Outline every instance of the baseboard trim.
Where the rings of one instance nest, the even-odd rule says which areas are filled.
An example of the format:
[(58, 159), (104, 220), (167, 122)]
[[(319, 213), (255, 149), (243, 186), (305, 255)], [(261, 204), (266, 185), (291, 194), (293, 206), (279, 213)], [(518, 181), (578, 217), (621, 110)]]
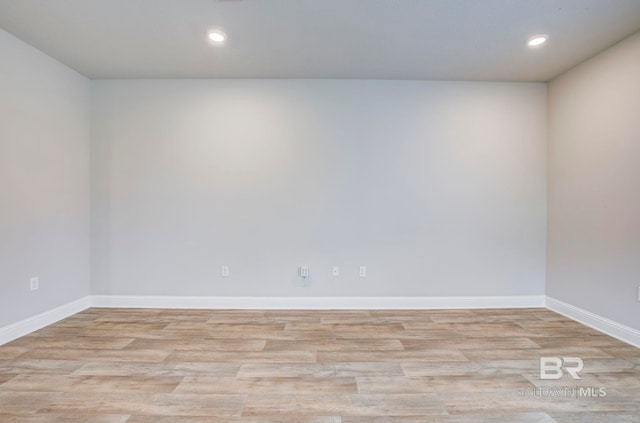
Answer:
[(87, 296), (42, 313), (8, 325), (0, 328), (0, 346), (52, 324), (77, 313), (91, 307), (91, 297)]
[(575, 306), (547, 296), (546, 299), (546, 307), (551, 310), (615, 338), (636, 347), (640, 348), (640, 331), (612, 320), (606, 318)]
[(181, 296), (123, 296), (97, 295), (92, 297), (92, 306), (97, 307), (126, 308), (159, 308), (224, 309), (430, 309), (493, 308), (526, 308), (545, 307), (545, 296), (471, 297), (207, 297), (195, 296), (191, 297)]
[(407, 309), (471, 309), (494, 308), (534, 308), (545, 307), (640, 349), (640, 331), (583, 309), (547, 296), (439, 297), (221, 297), (181, 296), (126, 296), (96, 295), (87, 296), (42, 313), (0, 328), (0, 345), (5, 344), (91, 307), (126, 308), (214, 309)]
[(306, 310), (325, 309), (471, 309), (494, 308), (539, 308), (545, 306), (545, 296), (493, 296), (471, 297), (213, 297), (191, 296), (133, 296), (95, 295), (85, 297), (15, 323), (0, 328), (0, 345), (5, 344), (91, 307), (124, 308), (210, 309), (301, 309)]

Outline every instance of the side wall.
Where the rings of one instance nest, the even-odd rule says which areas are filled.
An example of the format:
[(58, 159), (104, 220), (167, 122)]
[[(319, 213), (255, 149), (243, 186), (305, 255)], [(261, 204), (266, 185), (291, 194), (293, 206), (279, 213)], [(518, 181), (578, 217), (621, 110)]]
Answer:
[[(89, 295), (89, 250), (90, 242), (89, 169), (90, 127), (89, 123), (90, 87), (87, 79), (0, 29), (0, 155), (0, 327), (16, 322)], [(31, 292), (29, 282), (31, 277), (39, 277), (40, 290)]]
[(549, 209), (547, 271), (546, 291), (548, 296), (640, 330), (640, 304), (637, 300), (640, 278), (640, 32), (552, 81), (549, 86)]
[[(287, 80), (164, 80), (156, 81), (95, 81), (92, 94), (92, 293), (99, 295), (145, 295), (294, 297), (409, 296), (511, 296), (544, 294), (546, 211), (546, 84), (393, 81)], [(311, 266), (311, 282), (304, 287), (296, 273), (302, 263)], [(221, 278), (219, 265), (230, 265), (231, 277)], [(368, 267), (367, 278), (357, 277), (360, 264)], [(340, 266), (341, 276), (332, 277), (332, 265)]]

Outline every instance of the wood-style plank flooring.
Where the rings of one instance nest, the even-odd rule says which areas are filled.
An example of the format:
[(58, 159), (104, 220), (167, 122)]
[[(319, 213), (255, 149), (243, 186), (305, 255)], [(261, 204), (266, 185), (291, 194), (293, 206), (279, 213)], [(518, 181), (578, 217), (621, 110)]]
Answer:
[[(544, 309), (392, 311), (274, 311), (97, 309), (93, 308), (0, 347), (0, 422), (192, 423), (199, 422), (291, 422), (301, 423), (412, 422), (502, 422), (517, 423), (640, 422), (640, 350)], [(585, 361), (581, 379), (539, 380), (539, 359), (544, 356), (579, 357)], [(599, 394), (602, 387), (607, 396), (585, 396), (589, 392)]]

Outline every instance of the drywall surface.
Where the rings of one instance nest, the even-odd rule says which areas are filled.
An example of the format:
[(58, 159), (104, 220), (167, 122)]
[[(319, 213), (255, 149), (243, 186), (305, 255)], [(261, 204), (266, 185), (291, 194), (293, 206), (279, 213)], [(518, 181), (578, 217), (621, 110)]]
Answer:
[(640, 275), (640, 79), (640, 34), (636, 34), (552, 81), (549, 87), (549, 202), (547, 295), (640, 330), (640, 304), (637, 300)]
[[(87, 79), (0, 29), (0, 327), (49, 310), (89, 294), (90, 205), (89, 200), (89, 151), (90, 145), (89, 102), (90, 88)], [(31, 277), (39, 277), (39, 290), (30, 292)]]
[[(336, 296), (464, 296), (540, 295), (544, 293), (546, 226), (546, 84), (515, 83), (332, 80), (112, 80), (92, 83), (92, 293), (105, 295)], [(305, 286), (296, 273), (299, 265), (309, 265), (312, 276)], [(220, 265), (230, 265), (230, 278), (220, 277)], [(367, 265), (367, 277), (357, 276), (360, 265)], [(340, 266), (340, 276), (332, 276), (332, 265)]]

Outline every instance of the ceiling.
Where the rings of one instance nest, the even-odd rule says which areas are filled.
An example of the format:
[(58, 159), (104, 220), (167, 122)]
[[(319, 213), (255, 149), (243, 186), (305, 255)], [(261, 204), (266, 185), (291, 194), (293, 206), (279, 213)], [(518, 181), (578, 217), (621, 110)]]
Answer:
[[(640, 29), (640, 0), (0, 0), (0, 27), (92, 79), (129, 78), (330, 78), (519, 81), (546, 81)], [(525, 46), (526, 38), (535, 33), (550, 34), (549, 42), (543, 48), (531, 49)], [(221, 28), (229, 37), (223, 46), (214, 46), (205, 39), (210, 28)]]

